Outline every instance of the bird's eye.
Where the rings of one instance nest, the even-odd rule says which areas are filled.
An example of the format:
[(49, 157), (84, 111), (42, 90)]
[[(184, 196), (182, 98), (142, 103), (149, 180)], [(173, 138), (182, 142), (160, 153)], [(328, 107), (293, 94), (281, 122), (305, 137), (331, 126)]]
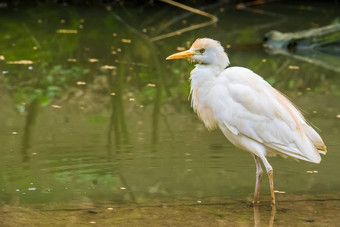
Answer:
[(205, 49), (203, 48), (198, 51), (202, 54), (205, 52)]

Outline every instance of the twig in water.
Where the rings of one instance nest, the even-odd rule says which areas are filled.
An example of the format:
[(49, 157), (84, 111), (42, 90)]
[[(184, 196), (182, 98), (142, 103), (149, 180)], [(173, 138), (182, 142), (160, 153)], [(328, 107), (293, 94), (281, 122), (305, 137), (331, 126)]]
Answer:
[(184, 33), (185, 32), (200, 28), (216, 23), (218, 20), (219, 19), (215, 16), (211, 14), (205, 12), (198, 9), (193, 8), (180, 3), (176, 2), (172, 0), (159, 0), (164, 2), (175, 6), (194, 13), (207, 17), (211, 19), (210, 21), (194, 25), (181, 29), (162, 35), (151, 38), (151, 40), (152, 42), (167, 38)]

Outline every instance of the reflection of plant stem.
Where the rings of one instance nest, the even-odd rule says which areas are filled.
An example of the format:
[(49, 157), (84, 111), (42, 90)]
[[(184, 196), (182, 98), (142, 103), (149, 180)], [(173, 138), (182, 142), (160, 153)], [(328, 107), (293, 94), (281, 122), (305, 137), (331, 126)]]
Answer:
[(156, 144), (158, 141), (158, 125), (159, 117), (158, 117), (160, 110), (160, 105), (162, 92), (165, 86), (164, 85), (164, 73), (162, 73), (160, 61), (158, 56), (159, 54), (155, 45), (148, 37), (131, 26), (121, 19), (118, 15), (114, 14), (115, 18), (118, 20), (128, 28), (146, 41), (145, 43), (148, 47), (150, 50), (152, 59), (151, 60), (154, 67), (157, 80), (156, 82), (157, 86), (156, 96), (155, 100), (153, 113), (152, 132), (152, 144)]
[(152, 116), (153, 123), (152, 124), (152, 144), (154, 145), (158, 143), (158, 127), (159, 115), (161, 99), (162, 91), (162, 86), (160, 82), (158, 83), (157, 83), (155, 100), (154, 101), (154, 108)]
[(184, 28), (162, 35), (151, 38), (151, 40), (152, 42), (167, 38), (187, 32), (193, 30), (211, 25), (217, 22), (218, 20), (219, 19), (215, 16), (211, 14), (205, 12), (198, 9), (193, 8), (177, 2), (170, 0), (160, 0), (166, 3), (170, 4), (188, 11), (207, 17), (211, 19), (210, 21), (194, 25)]
[(26, 24), (23, 23), (22, 25), (24, 29), (28, 34), (31, 38), (32, 40), (39, 49), (41, 48), (39, 47), (41, 47), (39, 42), (38, 41), (35, 37), (34, 35), (33, 37), (33, 35), (29, 29), (26, 25)]
[[(111, 113), (108, 131), (108, 154), (109, 160), (111, 159), (112, 149), (112, 132), (114, 132), (115, 144), (117, 149), (122, 143), (125, 144), (129, 142), (129, 139), (127, 127), (125, 119), (125, 115), (123, 102), (122, 95), (123, 76), (126, 72), (123, 66), (118, 67), (119, 71), (113, 71), (111, 75), (108, 73), (108, 80), (110, 88), (110, 91), (116, 93), (111, 96)], [(123, 184), (128, 190), (129, 195), (132, 201), (136, 203), (136, 197), (129, 186), (125, 178), (118, 169), (117, 173), (120, 179)]]
[(22, 143), (22, 147), (21, 151), (23, 160), (23, 162), (27, 162), (29, 160), (29, 156), (27, 152), (30, 147), (31, 147), (31, 143), (34, 127), (36, 123), (41, 104), (39, 99), (34, 99), (31, 103), (27, 104), (27, 112), (25, 125)]
[[(122, 82), (123, 84), (122, 76), (125, 72), (124, 67), (119, 67), (119, 72), (114, 71), (112, 75), (108, 75), (108, 79), (111, 92), (113, 92), (116, 94), (111, 96), (111, 113), (109, 126), (108, 133), (108, 153), (111, 154), (112, 142), (112, 132), (114, 131), (115, 140), (116, 148), (122, 143), (128, 143), (129, 139), (127, 127), (125, 119), (124, 107), (122, 99)], [(122, 142), (121, 136), (124, 138)], [(113, 79), (114, 76), (116, 80)]]

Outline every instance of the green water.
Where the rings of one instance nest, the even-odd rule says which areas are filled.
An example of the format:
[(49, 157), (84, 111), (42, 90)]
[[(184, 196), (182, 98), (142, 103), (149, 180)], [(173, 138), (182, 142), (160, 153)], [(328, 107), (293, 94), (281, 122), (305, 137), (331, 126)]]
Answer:
[[(74, 211), (75, 223), (91, 223), (85, 212), (92, 211), (104, 215), (96, 219), (97, 224), (126, 224), (149, 223), (175, 225), (182, 223), (200, 226), (210, 223), (240, 225), (254, 223), (253, 210), (250, 205), (255, 183), (255, 165), (251, 155), (237, 149), (218, 131), (208, 132), (190, 108), (188, 76), (193, 66), (184, 61), (164, 61), (167, 56), (177, 51), (176, 47), (187, 48), (198, 37), (209, 37), (219, 40), (225, 46), (232, 65), (248, 67), (263, 77), (275, 87), (289, 96), (305, 114), (306, 118), (319, 129), (328, 151), (319, 165), (277, 157), (268, 159), (274, 169), (276, 189), (285, 193), (277, 194), (278, 207), (276, 218), (282, 225), (306, 206), (308, 211), (297, 223), (330, 225), (338, 221), (340, 181), (338, 163), (340, 159), (340, 91), (339, 56), (326, 56), (332, 67), (324, 67), (283, 55), (274, 55), (260, 45), (265, 33), (271, 30), (291, 32), (330, 24), (339, 14), (339, 9), (332, 4), (290, 4), (279, 2), (253, 7), (262, 11), (237, 10), (233, 4), (209, 6), (206, 10), (220, 18), (217, 24), (154, 42), (149, 39), (206, 20), (200, 16), (188, 14), (180, 9), (160, 3), (152, 7), (106, 9), (65, 6), (51, 7), (8, 8), (0, 9), (0, 123), (0, 202), (3, 215), (2, 225), (17, 226), (13, 220), (23, 224), (32, 216), (37, 223), (49, 223), (44, 217), (59, 217), (61, 226), (63, 218)], [(264, 203), (260, 210), (268, 223), (270, 213), (268, 180), (264, 177), (260, 198)], [(131, 213), (109, 222), (99, 222), (110, 217), (106, 207), (113, 207), (118, 214)], [(179, 216), (178, 222), (174, 222), (166, 212)], [(323, 216), (309, 217), (315, 210), (319, 210)], [(335, 215), (328, 218), (326, 210)], [(171, 209), (152, 209), (171, 206)], [(73, 224), (68, 218), (66, 224)]]

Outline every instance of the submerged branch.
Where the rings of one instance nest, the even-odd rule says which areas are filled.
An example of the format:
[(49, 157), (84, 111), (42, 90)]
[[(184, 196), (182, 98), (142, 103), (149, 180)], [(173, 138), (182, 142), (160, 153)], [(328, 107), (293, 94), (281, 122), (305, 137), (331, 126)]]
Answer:
[(194, 13), (207, 17), (211, 19), (210, 21), (194, 25), (184, 28), (162, 35), (151, 38), (151, 40), (152, 42), (171, 37), (173, 36), (182, 34), (182, 33), (190, 31), (196, 29), (208, 26), (217, 22), (218, 20), (219, 19), (215, 16), (211, 14), (205, 12), (198, 9), (193, 8), (177, 2), (170, 0), (159, 0), (164, 2)]

